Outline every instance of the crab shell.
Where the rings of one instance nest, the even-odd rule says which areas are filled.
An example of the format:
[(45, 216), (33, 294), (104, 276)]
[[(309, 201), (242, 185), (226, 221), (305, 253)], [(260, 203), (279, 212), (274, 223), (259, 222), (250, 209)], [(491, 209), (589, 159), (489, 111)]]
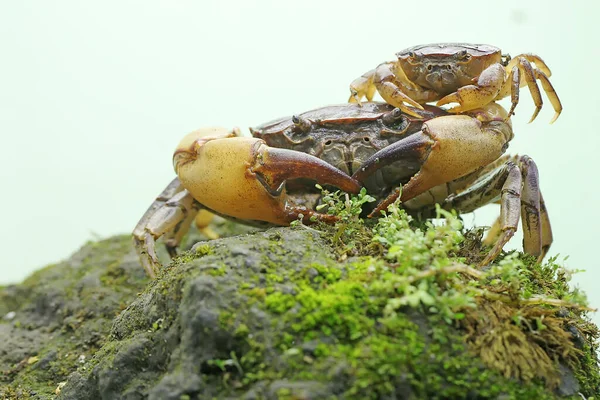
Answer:
[(455, 91), (462, 87), (473, 83), (473, 79), (480, 75), (480, 73), (493, 64), (502, 62), (502, 54), (500, 49), (491, 45), (481, 44), (455, 43), (440, 43), (415, 46), (396, 53), (400, 65), (409, 80), (423, 87), (432, 89), (441, 95), (446, 95)]
[[(327, 106), (292, 116), (283, 118), (263, 124), (251, 130), (253, 136), (265, 141), (268, 146), (288, 149), (312, 155), (324, 161), (351, 176), (374, 154), (394, 143), (420, 130), (424, 121), (448, 114), (443, 109), (427, 105), (420, 113), (422, 118), (412, 117), (385, 103), (370, 102), (352, 107), (347, 104)], [(378, 197), (384, 196), (392, 188), (406, 183), (420, 167), (418, 159), (407, 157), (379, 170), (363, 183), (369, 192)], [(314, 186), (303, 182), (290, 182), (287, 189), (294, 193), (314, 191)]]

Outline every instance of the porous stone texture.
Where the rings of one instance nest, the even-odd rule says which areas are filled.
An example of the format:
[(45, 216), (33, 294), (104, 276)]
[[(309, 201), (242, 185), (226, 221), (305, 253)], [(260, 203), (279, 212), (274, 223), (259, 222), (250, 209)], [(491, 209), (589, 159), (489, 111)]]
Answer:
[[(420, 309), (406, 308), (392, 319), (383, 317), (375, 299), (363, 299), (364, 284), (347, 278), (348, 262), (339, 262), (320, 232), (302, 227), (274, 229), (200, 243), (193, 250), (169, 265), (154, 282), (148, 280), (138, 262), (128, 234), (86, 245), (68, 260), (41, 270), (21, 284), (5, 287), (0, 290), (0, 316), (9, 316), (0, 322), (0, 363), (1, 379), (0, 398), (53, 399), (60, 385), (58, 399), (312, 399), (513, 398), (548, 398), (576, 396), (581, 388), (571, 369), (561, 364), (564, 379), (558, 388), (550, 389), (542, 382), (519, 382), (487, 369), (476, 356), (470, 354), (458, 330)], [(314, 303), (314, 295), (329, 294), (328, 302)], [(319, 315), (311, 326), (306, 320), (312, 318), (312, 306)]]

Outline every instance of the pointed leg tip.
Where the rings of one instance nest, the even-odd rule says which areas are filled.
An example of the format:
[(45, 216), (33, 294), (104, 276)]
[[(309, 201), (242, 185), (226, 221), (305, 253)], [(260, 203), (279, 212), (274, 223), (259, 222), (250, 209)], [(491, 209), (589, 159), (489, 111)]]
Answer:
[(540, 108), (536, 108), (536, 109), (528, 123), (532, 123), (537, 117), (541, 109), (541, 106)]
[[(413, 111), (411, 107), (400, 107), (401, 111), (402, 111), (406, 114), (418, 119), (424, 119), (423, 115), (422, 115), (415, 111)], [(424, 110), (423, 107), (421, 107), (417, 109)]]
[(560, 115), (560, 112), (557, 112), (553, 117), (550, 122), (550, 124), (552, 124), (557, 120)]
[(454, 103), (459, 103), (460, 105), (460, 100), (456, 92), (445, 96), (439, 100), (436, 104), (436, 106), (447, 105), (445, 104)]

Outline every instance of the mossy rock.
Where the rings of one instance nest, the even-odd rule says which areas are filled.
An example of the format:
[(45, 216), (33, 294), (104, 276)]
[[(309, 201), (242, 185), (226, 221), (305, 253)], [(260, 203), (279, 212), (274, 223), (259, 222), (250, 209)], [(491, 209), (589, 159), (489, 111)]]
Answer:
[[(331, 233), (302, 227), (278, 228), (200, 243), (165, 268), (156, 281), (147, 282), (125, 235), (87, 245), (69, 260), (36, 273), (22, 285), (5, 288), (0, 292), (0, 312), (16, 311), (15, 317), (0, 324), (8, 339), (1, 346), (21, 349), (7, 358), (0, 350), (0, 364), (6, 389), (0, 389), (0, 398), (50, 399), (62, 381), (59, 399), (414, 399), (422, 398), (527, 399), (598, 396), (600, 380), (594, 346), (596, 330), (579, 311), (545, 305), (516, 308), (513, 304), (481, 298), (462, 315), (449, 320), (437, 304), (435, 308), (420, 301), (399, 303), (390, 300), (404, 298), (394, 280), (403, 273), (392, 263), (377, 256), (351, 256), (331, 246)], [(526, 256), (522, 264), (530, 268), (530, 290), (552, 296), (563, 286), (552, 263), (534, 266)], [(473, 242), (464, 243), (463, 248), (473, 252)], [(531, 326), (531, 321), (543, 320), (540, 326)], [(431, 280), (441, 285), (442, 275)], [(507, 345), (498, 347), (496, 337)], [(490, 332), (502, 326), (502, 332)], [(33, 332), (40, 336), (27, 338)]]

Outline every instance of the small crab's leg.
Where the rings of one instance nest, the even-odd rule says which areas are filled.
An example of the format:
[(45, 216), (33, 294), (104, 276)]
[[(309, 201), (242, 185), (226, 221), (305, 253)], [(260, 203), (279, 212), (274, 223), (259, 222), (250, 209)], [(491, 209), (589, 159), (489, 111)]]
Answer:
[(179, 240), (186, 232), (197, 213), (198, 205), (189, 193), (181, 188), (179, 180), (175, 179), (157, 198), (139, 222), (133, 232), (134, 246), (144, 268), (150, 277), (155, 278), (160, 264), (155, 249), (155, 242), (157, 238), (169, 232), (172, 243), (167, 245), (168, 252), (172, 254)]
[[(496, 100), (506, 97), (510, 93), (512, 96), (512, 105), (508, 115), (511, 115), (516, 105), (514, 96), (516, 92), (518, 98), (518, 88), (522, 86), (526, 83), (530, 90), (536, 108), (529, 122), (532, 122), (538, 115), (542, 107), (543, 103), (540, 90), (537, 84), (538, 79), (541, 83), (543, 88), (554, 109), (555, 114), (549, 123), (554, 123), (562, 111), (562, 105), (558, 96), (549, 79), (550, 71), (539, 57), (531, 55), (521, 56), (516, 57), (510, 61), (506, 68), (511, 68), (511, 72), (509, 78), (496, 98)], [(523, 73), (524, 79), (521, 81), (520, 75), (516, 70)], [(531, 62), (536, 62), (537, 69), (532, 66)]]
[(511, 107), (508, 112), (508, 119), (514, 114), (514, 110), (518, 104), (519, 100), (520, 84), (520, 71), (517, 65), (511, 69), (508, 79), (500, 92), (496, 98), (499, 99), (507, 96), (508, 94), (504, 91), (510, 90), (511, 98)]
[(547, 77), (551, 77), (551, 71), (547, 65), (540, 56), (534, 54), (528, 53), (523, 53), (525, 54), (520, 54), (511, 59), (508, 63), (506, 67), (507, 71), (511, 69), (515, 66), (520, 63), (519, 59), (521, 58), (526, 60), (530, 63), (534, 63), (536, 68), (537, 69), (544, 73)]
[(519, 69), (523, 72), (524, 79), (528, 86), (535, 106), (537, 106), (529, 122), (530, 123), (536, 118), (540, 111), (542, 107), (543, 103), (540, 90), (537, 84), (534, 70), (532, 66), (524, 57), (519, 57), (514, 59), (518, 64)]
[(446, 110), (452, 113), (459, 113), (483, 107), (493, 101), (501, 90), (505, 79), (505, 68), (499, 63), (494, 63), (484, 70), (478, 78), (475, 85), (467, 85), (460, 88), (455, 92), (447, 95), (439, 100), (435, 105), (439, 106), (451, 103), (458, 103), (459, 105)]
[(549, 99), (555, 111), (555, 114), (549, 123), (553, 124), (562, 112), (562, 105), (558, 96), (552, 85), (549, 80), (547, 75), (541, 70), (535, 70), (536, 78), (539, 79), (545, 92)]
[(420, 114), (414, 109), (423, 110), (422, 104), (435, 100), (439, 96), (434, 91), (428, 90), (421, 87), (408, 80), (401, 68), (395, 68), (393, 63), (383, 63), (375, 70), (375, 74), (373, 81), (379, 93), (386, 102), (400, 109), (405, 113), (416, 117), (421, 118)]
[(371, 101), (376, 91), (376, 88), (373, 82), (373, 79), (375, 75), (375, 69), (374, 69), (367, 72), (360, 77), (354, 80), (350, 85), (350, 89), (351, 93), (348, 103), (357, 103), (360, 105), (362, 97), (366, 97), (367, 101)]

